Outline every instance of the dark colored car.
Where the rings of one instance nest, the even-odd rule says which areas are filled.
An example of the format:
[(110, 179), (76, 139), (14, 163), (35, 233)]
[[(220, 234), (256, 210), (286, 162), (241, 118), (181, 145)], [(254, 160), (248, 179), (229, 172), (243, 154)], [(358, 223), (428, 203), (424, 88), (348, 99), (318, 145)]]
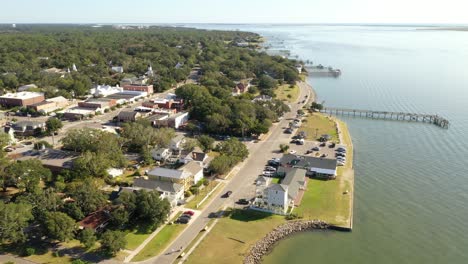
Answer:
[(322, 154), (320, 157), (325, 158), (323, 157), (327, 157), (327, 154)]
[(323, 142), (318, 146), (323, 147), (327, 146), (326, 145), (326, 144), (327, 143)]
[(316, 146), (312, 148), (312, 151), (319, 151), (320, 149), (320, 148)]
[(245, 199), (239, 199), (237, 202), (238, 204), (243, 205), (248, 205), (249, 203), (249, 201)]
[(183, 224), (186, 224), (191, 220), (188, 218), (181, 217), (175, 222)]
[(329, 146), (329, 148), (333, 148), (337, 145), (335, 143), (331, 143)]
[(222, 196), (225, 198), (231, 197), (230, 196), (232, 193), (232, 191), (228, 191)]

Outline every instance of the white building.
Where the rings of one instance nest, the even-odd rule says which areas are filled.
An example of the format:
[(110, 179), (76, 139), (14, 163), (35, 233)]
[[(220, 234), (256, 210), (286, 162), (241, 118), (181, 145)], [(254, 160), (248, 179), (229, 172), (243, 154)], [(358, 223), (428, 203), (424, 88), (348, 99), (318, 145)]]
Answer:
[(182, 150), (182, 147), (185, 142), (185, 137), (182, 135), (177, 135), (175, 138), (171, 139), (169, 147), (172, 151), (180, 152), (178, 151)]
[(271, 184), (271, 180), (262, 176), (257, 180), (256, 195), (252, 208), (273, 213), (282, 215), (290, 213), (289, 210), (293, 208), (301, 197), (298, 193), (306, 189), (305, 188), (307, 183), (306, 178), (306, 170), (297, 168), (287, 168), (286, 176), (277, 184)]
[(180, 202), (184, 200), (184, 190), (183, 185), (167, 181), (163, 181), (148, 179), (148, 177), (135, 177), (133, 187), (122, 187), (122, 191), (137, 191), (142, 189), (150, 191), (156, 191), (160, 193), (160, 199), (167, 199), (173, 208)]
[(123, 73), (124, 71), (123, 67), (121, 66), (112, 66), (111, 69), (111, 71), (118, 73)]
[(164, 161), (168, 158), (170, 157), (171, 153), (169, 149), (167, 148), (162, 148), (158, 149), (153, 149), (151, 152), (152, 158), (158, 161)]
[(103, 85), (99, 85), (95, 88), (90, 89), (90, 94), (96, 97), (105, 97), (109, 95), (118, 93), (123, 92), (123, 88), (118, 86), (113, 87), (115, 86)]

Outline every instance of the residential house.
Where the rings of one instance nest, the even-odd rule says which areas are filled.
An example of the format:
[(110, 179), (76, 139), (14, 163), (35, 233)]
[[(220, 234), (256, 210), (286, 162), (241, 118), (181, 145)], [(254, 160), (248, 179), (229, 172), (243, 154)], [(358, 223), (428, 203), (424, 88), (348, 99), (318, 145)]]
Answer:
[(126, 110), (122, 111), (118, 114), (118, 122), (134, 122), (138, 119), (142, 117), (142, 113), (134, 111), (124, 111)]
[(180, 135), (180, 134), (170, 140), (170, 146), (169, 144), (170, 149), (174, 152), (180, 152), (182, 149), (182, 147), (186, 140), (185, 139), (184, 135)]
[(250, 82), (238, 82), (234, 88), (233, 89), (233, 94), (238, 95), (247, 92), (250, 87)]
[(168, 158), (170, 157), (171, 153), (169, 149), (167, 148), (161, 148), (157, 149), (153, 149), (151, 152), (152, 158), (158, 161), (164, 161)]
[(190, 162), (196, 162), (202, 166), (203, 168), (207, 168), (212, 159), (209, 155), (203, 152), (199, 147), (195, 147), (193, 150), (179, 159), (179, 162), (186, 164)]
[(203, 178), (203, 169), (198, 163), (194, 162), (190, 162), (178, 169), (172, 169), (157, 167), (147, 172), (148, 177), (150, 180), (170, 182), (179, 184), (183, 186), (184, 190), (188, 190), (191, 186), (195, 184)]
[(281, 158), (280, 163), (281, 167), (278, 169), (278, 173), (281, 174), (282, 167), (285, 168), (301, 168), (307, 170), (307, 175), (309, 176), (327, 180), (336, 178), (337, 170), (337, 160), (328, 158), (322, 158), (307, 156), (294, 155), (290, 154), (286, 154)]
[(0, 97), (0, 103), (1, 105), (9, 107), (20, 106), (20, 107), (27, 106), (42, 102), (45, 98), (43, 93), (31, 92), (20, 92), (16, 93), (7, 93), (1, 96)]
[(289, 213), (289, 209), (299, 204), (302, 197), (300, 192), (305, 190), (307, 182), (306, 174), (306, 170), (298, 168), (290, 168), (286, 173), (284, 179), (279, 183), (272, 184), (270, 179), (263, 178), (257, 179), (256, 196), (252, 208), (255, 209), (261, 210), (283, 215)]
[(45, 130), (46, 126), (45, 121), (18, 121), (11, 126), (14, 130), (15, 135), (24, 136), (31, 136), (35, 134), (38, 130), (43, 131)]
[(152, 180), (147, 177), (143, 177), (135, 177), (134, 180), (133, 187), (122, 187), (120, 191), (130, 191), (132, 192), (144, 189), (150, 191), (156, 191), (160, 193), (160, 199), (167, 199), (173, 208), (180, 202), (184, 200), (184, 189), (183, 185), (176, 183), (168, 181)]
[(110, 210), (106, 209), (104, 209), (94, 212), (87, 216), (79, 222), (78, 223), (79, 229), (83, 229), (87, 228), (91, 229), (96, 232), (102, 232), (109, 223), (111, 219), (111, 217)]

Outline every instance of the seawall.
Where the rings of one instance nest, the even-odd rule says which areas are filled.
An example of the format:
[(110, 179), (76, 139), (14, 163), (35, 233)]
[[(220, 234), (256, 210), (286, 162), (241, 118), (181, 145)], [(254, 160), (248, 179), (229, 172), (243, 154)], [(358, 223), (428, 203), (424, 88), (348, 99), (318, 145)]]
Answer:
[(265, 236), (254, 244), (244, 259), (244, 264), (261, 264), (263, 256), (269, 253), (277, 242), (287, 237), (292, 234), (299, 232), (316, 229), (325, 229), (330, 228), (328, 224), (322, 221), (318, 220), (310, 220), (306, 221), (291, 221), (279, 226)]

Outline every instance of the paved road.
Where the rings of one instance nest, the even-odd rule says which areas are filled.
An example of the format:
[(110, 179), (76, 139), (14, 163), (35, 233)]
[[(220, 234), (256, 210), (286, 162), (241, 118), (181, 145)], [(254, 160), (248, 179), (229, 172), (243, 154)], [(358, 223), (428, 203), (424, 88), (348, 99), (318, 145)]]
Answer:
[[(281, 156), (278, 152), (279, 144), (289, 142), (291, 135), (282, 133), (290, 121), (289, 119), (294, 118), (298, 109), (304, 105), (295, 103), (291, 105), (292, 111), (286, 114), (282, 121), (274, 125), (271, 130), (270, 135), (266, 140), (255, 143), (248, 143), (250, 155), (240, 166), (240, 170), (233, 176), (221, 192), (222, 195), (229, 190), (233, 192), (230, 198), (215, 197), (205, 208), (201, 213), (200, 217), (193, 222), (190, 227), (184, 230), (165, 251), (159, 256), (141, 263), (149, 263), (168, 264), (172, 263), (176, 260), (180, 253), (176, 253), (170, 254), (172, 248), (182, 248), (185, 250), (187, 246), (208, 223), (210, 219), (208, 217), (210, 213), (216, 212), (224, 206), (234, 206), (234, 202), (241, 198), (253, 198), (255, 194), (255, 189), (254, 182), (270, 158)], [(308, 85), (304, 83), (299, 83), (301, 90), (299, 101), (303, 100), (306, 94), (312, 97), (312, 91)]]

